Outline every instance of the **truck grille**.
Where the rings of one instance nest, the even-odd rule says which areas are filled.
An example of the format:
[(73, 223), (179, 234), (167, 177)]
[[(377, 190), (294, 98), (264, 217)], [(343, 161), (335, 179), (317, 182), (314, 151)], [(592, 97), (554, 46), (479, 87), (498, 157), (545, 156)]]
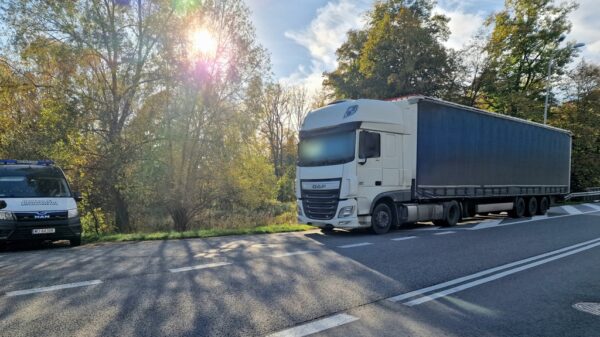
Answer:
[(339, 201), (339, 195), (340, 191), (339, 189), (329, 190), (305, 190), (303, 189), (301, 194), (302, 198), (302, 204), (304, 212), (308, 218), (319, 220), (330, 220), (335, 216)]
[(47, 212), (18, 212), (14, 214), (18, 222), (27, 222), (32, 221), (39, 222), (59, 220), (67, 220), (67, 211), (49, 211)]

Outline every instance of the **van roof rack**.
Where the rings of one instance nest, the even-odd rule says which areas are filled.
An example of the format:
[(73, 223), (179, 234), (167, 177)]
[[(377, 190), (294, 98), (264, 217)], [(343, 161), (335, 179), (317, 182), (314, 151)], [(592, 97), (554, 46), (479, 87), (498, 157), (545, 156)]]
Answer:
[(0, 165), (20, 165), (18, 164), (25, 165), (38, 165), (49, 166), (54, 165), (54, 161), (50, 160), (25, 160), (5, 159), (0, 159)]

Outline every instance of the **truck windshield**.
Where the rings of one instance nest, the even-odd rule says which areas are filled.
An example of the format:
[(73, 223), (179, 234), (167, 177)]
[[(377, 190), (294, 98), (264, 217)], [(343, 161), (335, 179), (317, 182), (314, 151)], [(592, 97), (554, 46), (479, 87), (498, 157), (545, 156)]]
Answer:
[(0, 172), (0, 197), (7, 198), (23, 198), (58, 197), (71, 197), (71, 193), (65, 178), (61, 174), (54, 170), (49, 170), (23, 169), (21, 170), (9, 170)]
[(355, 155), (355, 131), (321, 135), (301, 139), (299, 145), (299, 153), (298, 166), (320, 166), (340, 164), (349, 162), (353, 160)]

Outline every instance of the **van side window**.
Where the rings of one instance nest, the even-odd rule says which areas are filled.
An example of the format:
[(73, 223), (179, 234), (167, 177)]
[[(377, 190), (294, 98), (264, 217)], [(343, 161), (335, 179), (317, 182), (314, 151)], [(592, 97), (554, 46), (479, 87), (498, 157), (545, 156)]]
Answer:
[(361, 131), (359, 139), (359, 158), (361, 159), (372, 158), (376, 158), (380, 157), (381, 139), (381, 135), (375, 132)]

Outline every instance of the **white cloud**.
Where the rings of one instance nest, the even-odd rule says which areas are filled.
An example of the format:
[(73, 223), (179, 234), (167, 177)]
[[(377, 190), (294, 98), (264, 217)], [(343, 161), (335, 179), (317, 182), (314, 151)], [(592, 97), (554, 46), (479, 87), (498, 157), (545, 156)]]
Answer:
[(461, 49), (477, 32), (481, 27), (485, 19), (484, 13), (468, 13), (458, 7), (454, 9), (447, 9), (438, 6), (434, 10), (434, 14), (442, 14), (450, 18), (450, 22), (448, 24), (451, 34), (448, 40), (445, 44), (447, 47), (455, 49)]
[(300, 65), (296, 71), (289, 76), (280, 80), (285, 83), (305, 85), (309, 90), (314, 91), (319, 89), (323, 80), (322, 75), (323, 71), (332, 71), (337, 65), (335, 51), (342, 45), (346, 38), (346, 31), (363, 27), (365, 23), (364, 12), (370, 8), (372, 1), (368, 0), (353, 1), (349, 0), (340, 0), (330, 2), (317, 10), (317, 15), (305, 29), (298, 31), (286, 31), (285, 36), (291, 39), (308, 50), (311, 56), (311, 66)]
[(600, 21), (598, 18), (600, 15), (600, 7), (598, 4), (597, 0), (579, 0), (579, 8), (570, 14), (570, 18), (572, 23), (572, 30), (568, 37), (568, 40), (575, 40), (578, 42), (586, 43), (586, 46), (582, 48), (581, 56), (585, 58), (588, 62), (600, 63)]

